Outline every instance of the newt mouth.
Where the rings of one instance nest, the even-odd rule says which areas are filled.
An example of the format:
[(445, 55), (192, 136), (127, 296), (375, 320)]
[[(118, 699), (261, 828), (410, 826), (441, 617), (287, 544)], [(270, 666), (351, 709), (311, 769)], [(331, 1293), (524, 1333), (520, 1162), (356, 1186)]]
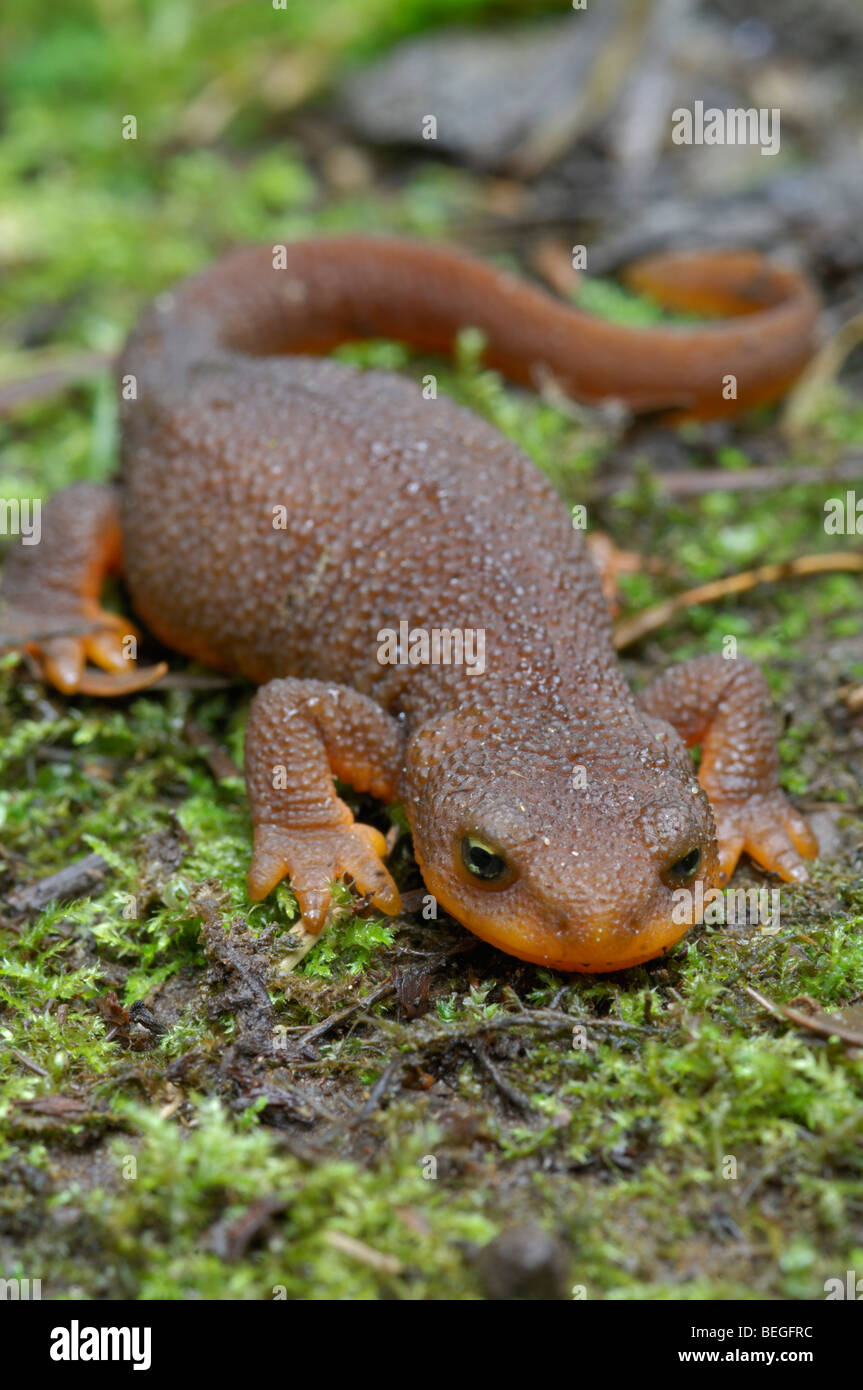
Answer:
[(570, 973), (611, 973), (632, 968), (663, 955), (690, 930), (692, 924), (681, 925), (671, 922), (646, 929), (627, 943), (621, 942), (618, 950), (612, 940), (591, 941), (583, 936), (568, 943), (539, 927), (516, 924), (498, 927), (487, 923), (463, 921), (464, 925), (483, 940), (512, 956), (548, 968)]
[(640, 926), (627, 923), (624, 915), (594, 923), (560, 921), (559, 925), (550, 926), (537, 917), (502, 912), (494, 916), (478, 913), (468, 905), (457, 901), (433, 873), (425, 873), (427, 886), (447, 912), (476, 936), (509, 955), (531, 963), (569, 973), (608, 973), (629, 969), (662, 955), (689, 931), (696, 921), (675, 922), (668, 911), (657, 912)]

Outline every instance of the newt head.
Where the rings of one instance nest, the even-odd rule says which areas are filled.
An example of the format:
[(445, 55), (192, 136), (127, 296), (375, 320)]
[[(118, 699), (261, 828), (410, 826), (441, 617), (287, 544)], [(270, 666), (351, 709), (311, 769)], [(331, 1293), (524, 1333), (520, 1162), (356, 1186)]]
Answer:
[(509, 954), (554, 969), (592, 973), (625, 969), (659, 956), (700, 920), (704, 893), (718, 883), (719, 872), (713, 815), (681, 739), (665, 722), (635, 712), (620, 726), (546, 725), (510, 740), (496, 740), (486, 726), (480, 739), (469, 737), (462, 713), (421, 729), (408, 746), (405, 808), (413, 830), (415, 851), (426, 885), (446, 911), (476, 935)]

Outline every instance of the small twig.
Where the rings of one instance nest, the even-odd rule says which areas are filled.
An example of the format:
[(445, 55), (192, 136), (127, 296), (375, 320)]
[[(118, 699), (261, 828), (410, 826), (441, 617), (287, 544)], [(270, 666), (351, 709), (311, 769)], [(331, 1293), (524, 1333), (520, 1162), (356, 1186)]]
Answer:
[(330, 1247), (381, 1273), (399, 1275), (404, 1267), (396, 1257), (385, 1254), (338, 1230), (325, 1231), (324, 1239)]
[(408, 1065), (414, 1061), (411, 1054), (402, 1054), (390, 1061), (372, 1087), (367, 1099), (354, 1118), (354, 1123), (359, 1123), (369, 1118), (384, 1098), (397, 1075)]
[(550, 288), (564, 299), (570, 299), (583, 280), (582, 273), (573, 267), (571, 246), (562, 238), (552, 237), (543, 237), (532, 246), (529, 259), (532, 266)]
[(846, 359), (863, 339), (863, 314), (857, 314), (840, 326), (838, 330), (819, 350), (795, 385), (784, 406), (780, 426), (783, 434), (792, 438), (808, 426), (815, 414), (825, 389), (835, 382)]
[(676, 614), (699, 604), (711, 602), (747, 591), (759, 585), (787, 579), (832, 572), (863, 572), (863, 552), (840, 552), (835, 554), (821, 554), (806, 556), (787, 562), (752, 569), (688, 590), (618, 623), (615, 628), (614, 641), (617, 649), (621, 650), (663, 626)]
[(186, 673), (172, 671), (162, 677), (151, 689), (168, 690), (174, 689), (181, 690), (221, 690), (230, 688), (238, 684), (237, 679), (213, 674), (206, 674)]
[(635, 0), (631, 4), (611, 12), (608, 29), (603, 33), (592, 54), (590, 64), (561, 96), (550, 111), (537, 122), (533, 122), (514, 150), (507, 154), (505, 172), (527, 183), (572, 146), (576, 138), (595, 125), (613, 108), (633, 66), (639, 62), (649, 29), (653, 7), (652, 0)]
[(48, 1078), (50, 1073), (17, 1049), (13, 1048), (11, 1050), (13, 1056), (24, 1066), (36, 1074), (44, 1078)]
[(83, 896), (98, 887), (110, 867), (103, 857), (94, 853), (34, 883), (18, 889), (8, 895), (6, 901), (8, 907), (16, 914), (41, 911), (48, 903)]
[(608, 1028), (636, 1032), (644, 1031), (643, 1027), (622, 1019), (602, 1018), (587, 1016), (576, 1016), (558, 1011), (551, 1007), (537, 1011), (542, 1021), (559, 1022), (563, 1024), (567, 1024), (571, 1027), (580, 1026), (586, 1029), (593, 1028)]
[(264, 1097), (266, 1109), (286, 1110), (302, 1123), (311, 1124), (318, 1118), (331, 1122), (334, 1120), (334, 1114), (312, 1097), (283, 1086), (260, 1085), (238, 1095), (233, 1104), (235, 1109), (244, 1108)]
[(216, 781), (220, 781), (228, 778), (241, 777), (240, 770), (227, 753), (198, 722), (190, 717), (185, 720), (184, 731), (189, 742), (201, 750)]
[(812, 799), (800, 797), (795, 797), (794, 801), (795, 807), (805, 812), (830, 810), (839, 812), (845, 815), (863, 815), (863, 806), (856, 806), (846, 802)]
[(825, 1038), (836, 1037), (856, 1048), (863, 1048), (863, 1033), (859, 1027), (850, 1026), (843, 1020), (823, 1011), (811, 1014), (783, 1005), (778, 1005), (752, 987), (744, 986), (744, 990), (763, 1008), (773, 1015)]
[(8, 414), (20, 405), (48, 397), (69, 385), (75, 384), (110, 367), (114, 362), (113, 354), (93, 351), (79, 353), (65, 360), (61, 360), (52, 367), (41, 363), (36, 370), (0, 384), (0, 415)]
[(505, 1078), (491, 1058), (480, 1040), (474, 1039), (471, 1043), (471, 1050), (476, 1059), (491, 1078), (500, 1093), (516, 1107), (523, 1112), (533, 1112), (535, 1107), (529, 1098), (509, 1082)]
[(290, 1199), (283, 1196), (272, 1196), (259, 1199), (249, 1206), (235, 1220), (220, 1220), (211, 1227), (207, 1237), (207, 1244), (212, 1251), (225, 1262), (233, 1262), (241, 1258), (250, 1246), (268, 1226), (274, 1216), (281, 1215), (290, 1205)]
[[(782, 490), (798, 485), (814, 485), (846, 481), (859, 481), (863, 473), (863, 455), (851, 454), (825, 466), (813, 465), (797, 468), (765, 466), (745, 470), (719, 469), (696, 469), (648, 474), (646, 482), (662, 494), (677, 497), (699, 496), (709, 492), (740, 492)], [(633, 479), (596, 479), (591, 488), (592, 497), (599, 499), (614, 496), (622, 491), (632, 489)]]
[(310, 1044), (316, 1042), (340, 1024), (350, 1018), (361, 1009), (366, 1010), (378, 1002), (395, 994), (396, 986), (392, 979), (387, 979), (367, 996), (335, 1012), (294, 1040), (298, 1052), (304, 1049)]

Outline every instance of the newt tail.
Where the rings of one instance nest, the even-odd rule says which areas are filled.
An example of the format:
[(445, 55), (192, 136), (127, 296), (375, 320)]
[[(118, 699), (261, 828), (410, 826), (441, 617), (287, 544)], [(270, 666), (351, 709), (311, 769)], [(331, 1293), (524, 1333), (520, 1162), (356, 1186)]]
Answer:
[(748, 251), (706, 251), (664, 254), (634, 263), (625, 274), (626, 283), (671, 309), (729, 317), (714, 323), (643, 328), (610, 323), (557, 299), (539, 287), (449, 247), (406, 240), (357, 236), (291, 243), (284, 248), (248, 247), (229, 253), (216, 268), (185, 282), (171, 299), (171, 312), (150, 324), (171, 349), (170, 321), (179, 315), (186, 352), (190, 321), (197, 321), (203, 338), (194, 345), (197, 354), (208, 344), (244, 354), (324, 354), (346, 341), (377, 337), (400, 340), (421, 351), (450, 355), (460, 328), (474, 326), (485, 336), (484, 361), (515, 383), (537, 386), (549, 374), (567, 394), (590, 405), (616, 399), (635, 412), (667, 411), (678, 418), (726, 416), (780, 399), (813, 355), (819, 299), (807, 277)]

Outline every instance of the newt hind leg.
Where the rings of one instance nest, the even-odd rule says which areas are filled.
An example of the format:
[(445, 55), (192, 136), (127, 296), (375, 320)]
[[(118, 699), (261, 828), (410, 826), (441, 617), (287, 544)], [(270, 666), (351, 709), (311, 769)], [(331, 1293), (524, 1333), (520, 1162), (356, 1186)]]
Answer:
[(721, 879), (727, 882), (744, 850), (757, 864), (791, 882), (805, 882), (808, 876), (804, 860), (818, 855), (818, 842), (804, 817), (790, 804), (779, 784), (779, 760), (772, 707), (767, 685), (759, 668), (746, 657), (728, 661), (720, 655), (701, 656), (669, 670), (639, 696), (644, 710), (671, 723), (689, 747), (701, 743), (702, 755), (699, 778), (714, 811)]
[(107, 575), (121, 572), (122, 540), (117, 493), (109, 486), (81, 483), (63, 490), (48, 501), (41, 516), (41, 532), (35, 544), (20, 543), (7, 560), (0, 589), (0, 650), (25, 650), (35, 659), (44, 678), (62, 692), (121, 697), (150, 685), (167, 671), (165, 663), (147, 667), (136, 666), (137, 631), (126, 618), (100, 607), (101, 588)]

